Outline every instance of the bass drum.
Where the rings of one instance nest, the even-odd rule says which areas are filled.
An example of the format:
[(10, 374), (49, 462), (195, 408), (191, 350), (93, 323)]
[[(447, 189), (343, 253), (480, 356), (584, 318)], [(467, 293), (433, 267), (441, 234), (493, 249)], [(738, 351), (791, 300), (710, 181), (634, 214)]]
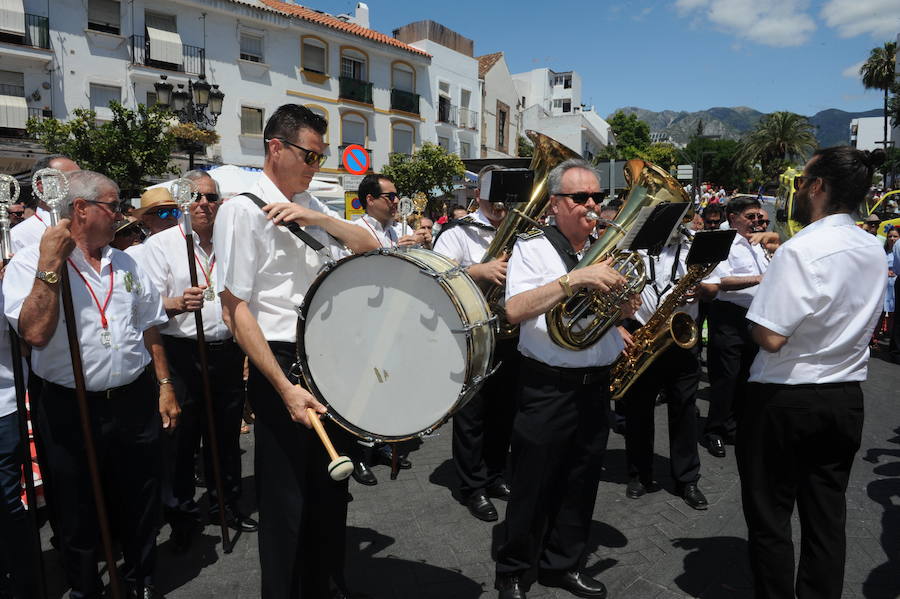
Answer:
[(429, 434), (444, 423), (469, 400), (490, 371), (495, 340), (495, 321), (480, 290), (466, 272), (441, 255), (424, 249), (379, 250), (343, 259), (327, 268), (313, 282), (301, 308), (297, 340), (302, 374), (311, 392), (328, 408), (330, 417), (353, 434), (370, 441), (400, 441)]

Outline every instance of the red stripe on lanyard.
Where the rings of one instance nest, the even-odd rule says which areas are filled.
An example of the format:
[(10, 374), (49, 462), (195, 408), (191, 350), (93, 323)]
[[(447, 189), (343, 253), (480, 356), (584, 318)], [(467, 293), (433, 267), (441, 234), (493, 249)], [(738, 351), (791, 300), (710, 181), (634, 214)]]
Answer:
[[(396, 247), (396, 243), (391, 237), (389, 231), (392, 229), (388, 228), (385, 228), (385, 235), (388, 239), (392, 246), (386, 246), (389, 247)], [(364, 216), (362, 216), (363, 222), (372, 232), (374, 236), (378, 239), (378, 236), (376, 232), (368, 222), (366, 221)], [(380, 247), (385, 247), (383, 245)]]
[(103, 329), (108, 329), (108, 321), (106, 317), (106, 309), (110, 301), (113, 291), (114, 273), (114, 269), (111, 261), (109, 266), (110, 270), (110, 281), (108, 293), (102, 307), (101, 308), (100, 303), (90, 284), (71, 259), (70, 258), (66, 260), (75, 270), (78, 275), (84, 283), (95, 303), (101, 316), (101, 325)]
[[(209, 265), (209, 275), (204, 268), (203, 263), (197, 255), (194, 249), (194, 256), (197, 263), (206, 280), (207, 288), (211, 285), (209, 276), (212, 272), (215, 264), (216, 259), (214, 255), (212, 256), (211, 261)], [(186, 241), (186, 237), (180, 223), (179, 223), (178, 227), (182, 236)]]

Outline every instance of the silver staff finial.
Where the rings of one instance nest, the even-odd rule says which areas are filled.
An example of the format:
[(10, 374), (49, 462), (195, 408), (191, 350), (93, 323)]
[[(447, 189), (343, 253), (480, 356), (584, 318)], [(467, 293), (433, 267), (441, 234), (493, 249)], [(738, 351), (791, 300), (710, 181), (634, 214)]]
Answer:
[(32, 186), (33, 192), (38, 198), (49, 206), (58, 210), (59, 204), (66, 196), (68, 192), (68, 182), (64, 173), (56, 169), (48, 168), (39, 170), (35, 173), (32, 179)]
[(20, 194), (20, 185), (16, 179), (10, 175), (6, 174), (0, 174), (0, 204), (7, 206), (16, 203)]
[(408, 198), (402, 198), (399, 202), (398, 209), (398, 213), (404, 220), (413, 213), (414, 209), (414, 205), (413, 200), (407, 197)]
[(199, 197), (199, 191), (193, 181), (186, 178), (179, 178), (172, 182), (170, 186), (170, 190), (174, 200), (184, 212), (188, 212), (190, 205)]

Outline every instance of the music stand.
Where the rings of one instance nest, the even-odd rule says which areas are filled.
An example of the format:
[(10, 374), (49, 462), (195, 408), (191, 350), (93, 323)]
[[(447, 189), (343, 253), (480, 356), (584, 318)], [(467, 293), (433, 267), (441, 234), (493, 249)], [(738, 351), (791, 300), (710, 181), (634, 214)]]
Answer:
[(681, 223), (684, 215), (690, 206), (686, 203), (674, 203), (666, 202), (652, 206), (645, 207), (640, 210), (633, 224), (618, 245), (618, 249), (633, 252), (639, 250), (647, 250), (652, 254), (658, 254), (662, 247)]
[(695, 264), (709, 264), (721, 262), (728, 258), (733, 240), (736, 234), (736, 230), (722, 230), (700, 231), (695, 234), (689, 251), (686, 260), (688, 266)]

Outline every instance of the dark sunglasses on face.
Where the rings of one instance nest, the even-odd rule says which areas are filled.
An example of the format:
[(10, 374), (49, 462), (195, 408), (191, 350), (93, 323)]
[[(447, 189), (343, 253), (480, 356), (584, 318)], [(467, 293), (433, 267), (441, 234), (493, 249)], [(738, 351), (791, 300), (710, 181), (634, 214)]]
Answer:
[(743, 215), (746, 219), (750, 220), (763, 221), (768, 222), (768, 220), (764, 220), (767, 218), (767, 215), (760, 213), (755, 213), (751, 214), (747, 214)]
[(802, 176), (796, 176), (793, 181), (793, 186), (795, 191), (799, 191), (805, 182), (814, 180), (819, 177), (800, 175)]
[(112, 202), (108, 202), (93, 200), (85, 200), (87, 203), (106, 206), (110, 210), (115, 213), (124, 213), (126, 207), (125, 203), (120, 201)]
[(278, 140), (287, 145), (303, 151), (305, 154), (303, 158), (304, 163), (310, 166), (317, 164), (320, 166), (326, 161), (327, 157), (323, 154), (304, 148), (285, 139), (281, 138), (272, 138)]
[(385, 193), (379, 194), (379, 197), (388, 199), (389, 202), (393, 202), (398, 196), (399, 195), (395, 192), (389, 192)]
[(213, 203), (218, 202), (220, 198), (219, 194), (215, 193), (200, 193), (194, 201), (198, 202), (202, 199), (206, 199), (208, 203)]
[(593, 198), (595, 204), (601, 204), (606, 194), (599, 192), (575, 192), (573, 193), (561, 193), (553, 194), (562, 197), (568, 197), (575, 203), (581, 205), (585, 204), (589, 199)]
[(161, 208), (151, 213), (162, 219), (166, 219), (170, 217), (176, 218), (180, 218), (181, 214), (181, 210), (175, 206), (171, 208)]

